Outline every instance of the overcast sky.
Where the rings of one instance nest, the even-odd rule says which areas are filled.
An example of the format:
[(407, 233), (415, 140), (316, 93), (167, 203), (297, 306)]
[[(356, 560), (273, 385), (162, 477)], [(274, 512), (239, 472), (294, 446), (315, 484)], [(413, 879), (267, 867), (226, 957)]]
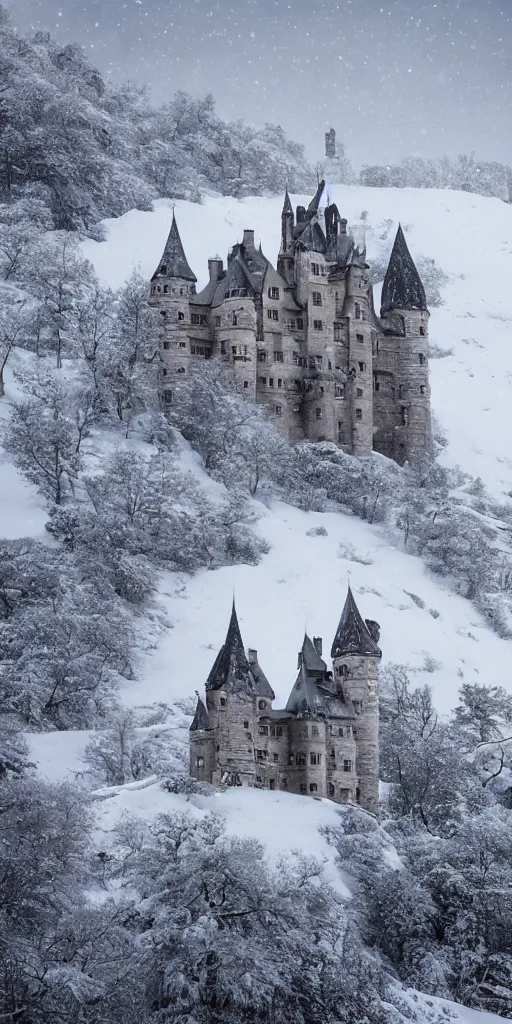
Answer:
[(322, 155), (324, 131), (334, 124), (356, 164), (389, 161), (405, 155), (454, 155), (475, 150), (479, 157), (512, 163), (512, 0), (257, 0), (5, 0), (20, 33), (45, 28), (64, 42), (74, 39), (82, 43), (92, 61), (117, 79), (132, 78), (150, 85), (156, 100), (166, 100), (178, 87), (199, 95), (211, 90), (216, 97), (219, 113), (229, 119), (243, 117), (261, 125), (266, 120), (281, 123), (292, 137), (305, 143), (311, 159)]

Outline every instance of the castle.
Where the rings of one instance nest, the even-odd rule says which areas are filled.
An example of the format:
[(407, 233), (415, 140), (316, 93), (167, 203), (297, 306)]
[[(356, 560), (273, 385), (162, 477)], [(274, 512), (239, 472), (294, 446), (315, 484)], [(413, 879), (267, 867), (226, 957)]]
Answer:
[(190, 773), (195, 779), (219, 785), (248, 786), (328, 798), (339, 803), (353, 802), (374, 813), (378, 806), (379, 767), (378, 741), (379, 721), (378, 672), (381, 656), (378, 623), (362, 619), (350, 588), (331, 649), (332, 670), (328, 670), (322, 655), (322, 639), (305, 637), (298, 658), (298, 673), (285, 709), (273, 709), (274, 692), (261, 667), (255, 649), (245, 653), (234, 604), (226, 639), (216, 658), (206, 682), (206, 704), (198, 697), (196, 712), (190, 730)]
[(383, 286), (380, 318), (376, 315), (364, 249), (357, 247), (334, 203), (323, 206), (326, 189), (323, 180), (308, 207), (298, 206), (295, 214), (287, 191), (281, 217), (281, 244), (276, 270), (256, 245), (254, 231), (246, 229), (229, 254), (226, 268), (218, 255), (208, 260), (209, 282), (202, 291), (196, 293), (196, 278), (187, 261), (174, 215), (167, 243), (151, 283), (149, 302), (161, 312), (161, 391), (164, 405), (172, 402), (173, 384), (179, 374), (186, 374), (191, 361), (218, 357), (230, 365), (244, 390), (254, 401), (267, 403), (275, 425), (288, 440), (332, 441), (348, 453), (359, 457), (375, 450), (401, 464), (418, 459), (431, 448), (431, 427), (428, 349), (428, 312), (424, 288), (399, 226)]

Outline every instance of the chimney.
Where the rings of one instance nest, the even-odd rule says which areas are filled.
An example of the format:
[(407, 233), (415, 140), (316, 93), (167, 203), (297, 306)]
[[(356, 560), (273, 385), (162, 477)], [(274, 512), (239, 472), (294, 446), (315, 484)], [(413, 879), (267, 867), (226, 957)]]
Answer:
[(248, 660), (250, 665), (258, 664), (257, 663), (257, 650), (253, 649), (248, 649)]
[(217, 255), (212, 258), (208, 259), (208, 265), (209, 277), (210, 281), (216, 281), (219, 277), (223, 270), (223, 259)]
[(347, 234), (347, 219), (345, 218), (341, 218), (339, 224), (340, 222), (340, 228), (341, 234)]
[(251, 248), (255, 248), (255, 235), (254, 230), (248, 229), (244, 229), (243, 236), (243, 243), (244, 247)]
[(314, 637), (313, 639), (313, 643), (315, 648), (317, 652), (320, 657), (322, 656), (322, 638), (320, 637)]

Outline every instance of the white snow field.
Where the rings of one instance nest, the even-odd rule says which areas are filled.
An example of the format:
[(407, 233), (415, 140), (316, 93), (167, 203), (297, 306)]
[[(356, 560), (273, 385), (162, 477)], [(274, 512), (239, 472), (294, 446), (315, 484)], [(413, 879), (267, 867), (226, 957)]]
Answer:
[[(510, 645), (491, 632), (475, 608), (426, 571), (421, 561), (389, 545), (380, 530), (344, 514), (305, 513), (279, 502), (270, 509), (260, 505), (258, 529), (272, 547), (258, 566), (236, 566), (188, 577), (164, 573), (157, 601), (168, 616), (169, 629), (161, 631), (157, 644), (139, 660), (137, 681), (126, 685), (122, 698), (129, 707), (173, 702), (200, 692), (226, 631), (234, 591), (245, 645), (257, 648), (262, 666), (276, 692), (276, 707), (285, 700), (294, 680), (297, 654), (304, 632), (323, 636), (327, 658), (344, 600), (349, 578), (363, 616), (380, 621), (384, 662), (409, 663), (418, 683), (430, 682), (438, 709), (445, 714), (456, 704), (460, 683), (480, 681), (512, 688), (509, 670)], [(413, 256), (432, 257), (448, 276), (441, 307), (431, 312), (431, 342), (454, 354), (431, 362), (433, 407), (449, 441), (441, 460), (481, 477), (490, 491), (502, 497), (512, 490), (512, 373), (509, 356), (512, 334), (512, 208), (499, 201), (451, 191), (369, 189), (332, 186), (328, 194), (360, 235), (364, 219), (369, 261), (389, 253), (398, 222), (402, 221)], [(154, 779), (97, 792), (98, 842), (107, 845), (113, 825), (125, 814), (148, 816), (179, 809), (196, 816), (212, 810), (225, 817), (228, 831), (262, 840), (271, 858), (301, 850), (324, 861), (327, 877), (348, 897), (351, 883), (335, 866), (333, 852), (317, 829), (339, 821), (336, 807), (329, 801), (268, 792), (231, 790), (211, 797), (169, 795)], [(276, 264), (282, 198), (236, 200), (210, 197), (201, 205), (178, 202), (175, 210), (186, 253), (202, 287), (206, 278), (207, 258), (217, 252), (224, 256), (246, 227), (254, 227), (267, 256)], [(148, 279), (156, 267), (172, 219), (172, 202), (161, 199), (152, 212), (133, 211), (104, 225), (108, 236), (103, 244), (87, 240), (82, 247), (101, 278), (114, 287), (121, 285), (137, 265)], [(44, 536), (45, 513), (34, 491), (8, 462), (0, 459), (0, 537)], [(41, 734), (31, 737), (32, 754), (42, 774), (53, 780), (79, 776), (89, 732)], [(502, 1019), (410, 992), (412, 1005), (447, 1009), (447, 1018), (463, 1024), (487, 1024)], [(6, 374), (6, 403), (0, 402), (0, 415), (8, 415), (9, 400), (16, 396), (12, 375)], [(195, 458), (184, 446), (183, 458), (210, 487)], [(175, 712), (174, 725), (186, 736), (186, 719)], [(327, 536), (309, 536), (308, 530), (324, 526)], [(309, 197), (294, 196), (294, 205)]]

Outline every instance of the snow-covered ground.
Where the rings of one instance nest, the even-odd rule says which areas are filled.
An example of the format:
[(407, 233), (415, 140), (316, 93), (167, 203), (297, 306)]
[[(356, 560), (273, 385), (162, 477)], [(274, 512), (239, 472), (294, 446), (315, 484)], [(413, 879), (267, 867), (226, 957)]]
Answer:
[[(258, 528), (272, 547), (259, 566), (235, 566), (187, 578), (165, 573), (158, 598), (170, 621), (157, 647), (141, 657), (137, 681), (127, 685), (122, 698), (129, 707), (172, 701), (201, 690), (226, 630), (234, 590), (245, 645), (255, 647), (281, 706), (292, 685), (304, 630), (323, 637), (327, 657), (344, 600), (349, 577), (363, 616), (380, 621), (385, 662), (409, 663), (418, 682), (430, 682), (440, 712), (453, 708), (462, 681), (502, 684), (510, 689), (508, 644), (492, 633), (472, 606), (426, 572), (420, 560), (389, 546), (379, 530), (347, 515), (308, 513), (277, 503), (270, 509), (261, 507)], [(512, 490), (512, 460), (508, 448), (512, 422), (512, 375), (508, 351), (512, 336), (512, 209), (501, 202), (463, 193), (335, 187), (328, 192), (353, 227), (360, 229), (364, 215), (369, 261), (389, 250), (398, 220), (404, 225), (413, 255), (433, 258), (450, 278), (443, 292), (444, 305), (431, 314), (431, 339), (443, 349), (453, 348), (453, 356), (431, 361), (433, 406), (449, 440), (441, 459), (482, 477), (489, 488), (499, 496)], [(98, 826), (103, 843), (119, 818), (128, 814), (147, 816), (179, 808), (197, 816), (211, 809), (225, 817), (228, 832), (251, 836), (265, 843), (271, 858), (297, 849), (322, 859), (329, 879), (348, 895), (349, 881), (338, 874), (332, 851), (317, 829), (340, 820), (333, 804), (287, 794), (233, 790), (211, 797), (183, 797), (166, 793), (155, 779), (97, 794)], [(176, 213), (187, 256), (202, 286), (208, 257), (218, 251), (223, 257), (245, 227), (255, 227), (267, 256), (276, 261), (282, 199), (207, 199), (202, 206), (178, 202)], [(157, 264), (172, 217), (172, 203), (160, 200), (153, 213), (132, 212), (107, 224), (107, 242), (85, 241), (84, 248), (100, 276), (114, 287), (122, 284), (136, 265), (149, 277)], [(36, 494), (9, 462), (0, 458), (0, 537), (44, 536), (45, 514)], [(88, 732), (37, 735), (31, 738), (32, 754), (42, 773), (53, 780), (80, 775)], [(451, 1010), (460, 1024), (489, 1024), (500, 1019), (432, 999), (431, 1004)], [(9, 399), (16, 395), (12, 375), (6, 374), (7, 401), (0, 403), (0, 415), (7, 416)], [(328, 535), (311, 536), (310, 529), (323, 526)]]

